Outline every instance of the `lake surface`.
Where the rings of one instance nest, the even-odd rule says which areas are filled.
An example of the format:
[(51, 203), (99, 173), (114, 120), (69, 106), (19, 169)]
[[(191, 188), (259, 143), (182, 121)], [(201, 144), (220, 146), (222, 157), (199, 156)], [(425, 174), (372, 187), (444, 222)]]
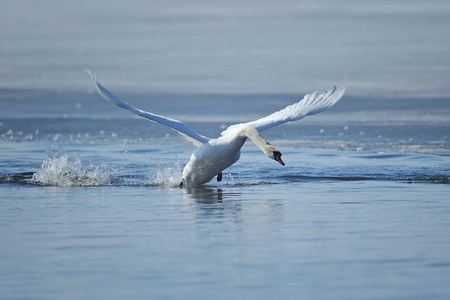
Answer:
[[(0, 10), (0, 36), (2, 40), (0, 68), (0, 288), (1, 299), (446, 299), (450, 298), (450, 184), (450, 121), (449, 4), (445, 1), (418, 2), (384, 1), (365, 5), (349, 0), (337, 4), (329, 1), (264, 3), (240, 2), (224, 4), (132, 1), (125, 4), (113, 2), (33, 3), (5, 1)], [(240, 160), (223, 173), (223, 180), (192, 189), (178, 188), (182, 170), (195, 148), (169, 128), (136, 117), (98, 97), (84, 69), (88, 67), (97, 73), (99, 81), (122, 98), (144, 110), (179, 119), (201, 134), (215, 138), (229, 125), (263, 117), (301, 99), (304, 94), (338, 84), (347, 86), (347, 95), (329, 111), (262, 132), (264, 136), (283, 153), (284, 167), (269, 159), (250, 142), (244, 146)]]

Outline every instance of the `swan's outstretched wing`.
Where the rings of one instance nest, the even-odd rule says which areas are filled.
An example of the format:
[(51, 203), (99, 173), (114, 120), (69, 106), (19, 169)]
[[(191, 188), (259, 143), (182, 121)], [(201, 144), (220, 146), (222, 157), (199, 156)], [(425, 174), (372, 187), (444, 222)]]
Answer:
[(104, 99), (120, 107), (128, 110), (134, 114), (148, 119), (152, 121), (160, 123), (166, 125), (170, 127), (179, 133), (188, 140), (199, 146), (209, 141), (210, 139), (197, 133), (181, 122), (177, 120), (165, 117), (155, 114), (138, 109), (132, 106), (125, 101), (120, 99), (109, 91), (99, 83), (96, 81), (96, 76), (92, 74), (90, 70), (86, 70), (86, 71), (93, 81), (98, 92)]
[(250, 122), (237, 124), (229, 126), (226, 130), (221, 133), (222, 137), (226, 137), (234, 133), (244, 126), (250, 126), (256, 129), (260, 132), (277, 125), (292, 121), (299, 120), (307, 116), (319, 113), (329, 108), (339, 101), (344, 94), (346, 89), (345, 87), (338, 88), (334, 86), (330, 90), (318, 91), (308, 94), (300, 101), (270, 115), (254, 121)]

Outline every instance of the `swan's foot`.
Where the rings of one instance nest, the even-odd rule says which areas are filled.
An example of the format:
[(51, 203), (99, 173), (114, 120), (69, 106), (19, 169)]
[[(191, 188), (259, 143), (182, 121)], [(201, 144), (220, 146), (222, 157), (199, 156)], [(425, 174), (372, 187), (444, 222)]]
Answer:
[(183, 179), (182, 180), (179, 185), (178, 187), (182, 188), (185, 187), (185, 183)]
[(217, 182), (223, 181), (222, 180), (222, 172), (220, 172), (217, 176)]

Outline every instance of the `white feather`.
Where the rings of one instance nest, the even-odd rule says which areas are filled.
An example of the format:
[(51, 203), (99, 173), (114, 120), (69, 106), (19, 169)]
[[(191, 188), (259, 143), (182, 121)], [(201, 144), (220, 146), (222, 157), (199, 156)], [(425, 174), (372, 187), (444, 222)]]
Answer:
[(267, 129), (287, 122), (299, 120), (307, 116), (319, 113), (329, 108), (339, 101), (344, 94), (346, 89), (345, 87), (338, 88), (335, 86), (330, 89), (305, 95), (303, 99), (296, 103), (288, 106), (285, 108), (270, 115), (251, 122), (237, 124), (229, 126), (228, 128), (221, 133), (222, 137), (226, 137), (233, 134), (243, 127), (248, 126), (255, 128), (259, 132)]
[(134, 107), (127, 103), (126, 101), (122, 100), (105, 88), (96, 80), (96, 75), (93, 75), (89, 69), (86, 69), (87, 74), (90, 76), (99, 94), (106, 100), (124, 109), (128, 110), (134, 114), (148, 119), (152, 121), (160, 123), (166, 125), (170, 127), (179, 133), (185, 138), (189, 141), (194, 143), (194, 145), (199, 146), (203, 144), (208, 142), (210, 139), (204, 136), (200, 135), (191, 129), (180, 121), (162, 116), (141, 110)]

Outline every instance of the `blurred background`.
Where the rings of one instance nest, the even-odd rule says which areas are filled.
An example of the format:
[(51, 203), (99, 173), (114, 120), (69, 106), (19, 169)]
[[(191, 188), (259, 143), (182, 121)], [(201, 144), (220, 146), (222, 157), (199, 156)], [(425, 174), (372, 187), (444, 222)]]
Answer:
[(117, 1), (102, 0), (54, 1), (25, 1), (3, 0), (0, 5), (0, 89), (46, 89), (60, 91), (93, 89), (84, 69), (89, 68), (98, 74), (100, 80), (110, 87), (143, 92), (236, 94), (249, 93), (301, 93), (324, 89), (332, 85), (347, 85), (347, 95), (361, 97), (449, 97), (450, 90), (450, 2), (445, 0), (388, 0), (366, 1), (351, 0), (255, 1), (149, 1), (139, 0)]

